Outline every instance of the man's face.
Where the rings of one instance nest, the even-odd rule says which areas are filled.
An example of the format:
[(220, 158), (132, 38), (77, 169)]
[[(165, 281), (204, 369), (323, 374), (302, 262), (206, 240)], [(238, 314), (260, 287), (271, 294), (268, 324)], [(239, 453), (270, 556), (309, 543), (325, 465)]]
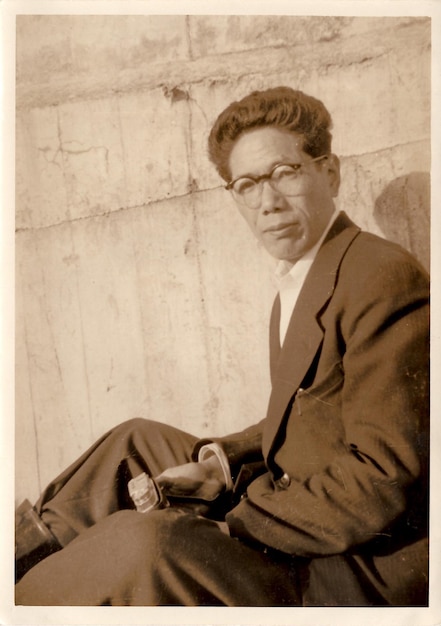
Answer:
[(252, 209), (238, 202), (238, 208), (252, 230), (269, 253), (276, 258), (294, 262), (308, 251), (320, 238), (335, 208), (333, 198), (337, 196), (339, 184), (339, 165), (337, 157), (331, 155), (326, 159), (308, 164), (312, 157), (302, 151), (303, 141), (301, 135), (274, 127), (268, 126), (248, 131), (240, 136), (234, 145), (229, 158), (229, 163), (232, 180), (246, 175), (255, 177), (270, 173), (276, 164), (305, 164), (299, 171), (298, 189), (295, 195), (286, 196), (272, 188), (268, 180), (264, 180), (260, 205)]

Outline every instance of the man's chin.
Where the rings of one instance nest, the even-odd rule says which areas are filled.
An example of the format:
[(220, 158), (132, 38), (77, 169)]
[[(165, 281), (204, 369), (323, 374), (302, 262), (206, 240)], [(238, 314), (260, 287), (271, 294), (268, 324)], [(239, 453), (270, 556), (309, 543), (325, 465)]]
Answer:
[(283, 260), (294, 263), (307, 252), (306, 251), (303, 240), (299, 240), (293, 241), (292, 238), (284, 237), (274, 238), (274, 236), (268, 234), (262, 237), (261, 242), (268, 253), (275, 258), (279, 260)]
[(291, 247), (287, 246), (270, 246), (264, 244), (266, 251), (273, 257), (278, 260), (286, 261), (294, 264), (296, 261), (304, 255), (306, 251), (295, 249)]

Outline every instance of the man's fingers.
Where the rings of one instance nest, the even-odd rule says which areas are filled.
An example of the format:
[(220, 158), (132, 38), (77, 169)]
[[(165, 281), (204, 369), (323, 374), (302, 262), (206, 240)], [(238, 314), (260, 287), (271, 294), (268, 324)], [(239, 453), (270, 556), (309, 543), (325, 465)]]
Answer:
[(201, 474), (200, 469), (196, 467), (197, 463), (171, 468), (166, 470), (156, 478), (157, 484), (165, 491), (174, 495), (181, 495), (190, 494), (199, 489), (204, 482), (204, 478)]
[(192, 497), (202, 499), (212, 500), (219, 494), (223, 487), (223, 484), (218, 477), (214, 476), (210, 465), (206, 463), (198, 463), (194, 462), (167, 469), (155, 479), (157, 484), (166, 495), (178, 497)]

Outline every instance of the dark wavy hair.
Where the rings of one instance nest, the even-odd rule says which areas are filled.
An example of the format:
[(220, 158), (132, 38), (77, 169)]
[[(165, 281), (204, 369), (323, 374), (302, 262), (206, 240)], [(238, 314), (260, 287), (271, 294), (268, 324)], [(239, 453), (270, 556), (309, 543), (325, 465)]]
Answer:
[(332, 137), (330, 130), (332, 126), (331, 116), (321, 101), (300, 91), (285, 86), (281, 86), (262, 91), (255, 91), (245, 97), (241, 101), (231, 103), (218, 117), (211, 130), (208, 141), (209, 156), (223, 180), (229, 181), (231, 177), (228, 161), (234, 143), (242, 133), (260, 126), (272, 126), (289, 130), (302, 136), (304, 141), (302, 148), (305, 153), (315, 157), (330, 153)]

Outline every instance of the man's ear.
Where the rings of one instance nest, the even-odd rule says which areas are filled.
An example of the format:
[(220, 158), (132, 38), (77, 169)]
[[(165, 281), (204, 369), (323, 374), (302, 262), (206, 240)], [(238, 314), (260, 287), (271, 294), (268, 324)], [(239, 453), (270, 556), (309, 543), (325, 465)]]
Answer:
[(325, 166), (329, 179), (330, 186), (333, 198), (337, 197), (339, 189), (340, 183), (340, 162), (338, 157), (334, 154), (330, 154), (325, 162)]

